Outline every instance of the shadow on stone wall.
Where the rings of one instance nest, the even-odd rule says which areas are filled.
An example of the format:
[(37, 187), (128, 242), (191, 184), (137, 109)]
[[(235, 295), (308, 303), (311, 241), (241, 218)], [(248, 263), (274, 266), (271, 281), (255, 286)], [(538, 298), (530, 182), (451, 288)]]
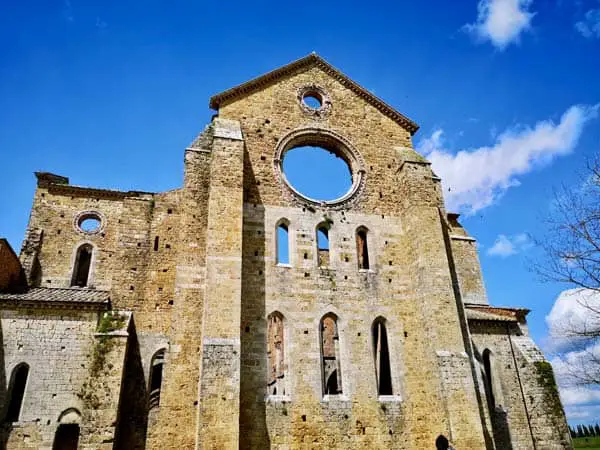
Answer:
[(245, 203), (250, 197), (254, 203), (254, 208), (248, 213), (252, 215), (252, 228), (243, 231), (242, 254), (242, 273), (241, 314), (242, 320), (240, 332), (241, 343), (240, 394), (240, 413), (239, 417), (240, 449), (270, 449), (270, 441), (266, 423), (266, 407), (265, 403), (267, 375), (265, 289), (265, 242), (264, 211), (255, 182), (255, 176), (245, 149), (244, 155)]
[(148, 419), (148, 395), (144, 375), (139, 344), (135, 328), (133, 316), (128, 329), (129, 336), (127, 344), (120, 396), (115, 437), (114, 449), (141, 450), (145, 448)]
[(0, 448), (5, 449), (9, 437), (12, 430), (12, 423), (5, 423), (5, 417), (7, 412), (8, 392), (8, 382), (6, 374), (6, 368), (4, 350), (4, 343), (2, 326), (0, 321), (0, 417), (1, 421), (0, 432)]

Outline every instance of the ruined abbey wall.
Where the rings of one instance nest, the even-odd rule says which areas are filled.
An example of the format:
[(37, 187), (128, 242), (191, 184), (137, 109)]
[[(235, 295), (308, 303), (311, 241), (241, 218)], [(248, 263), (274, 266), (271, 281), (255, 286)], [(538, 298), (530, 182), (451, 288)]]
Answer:
[[(65, 409), (77, 410), (67, 418), (81, 426), (79, 448), (175, 449), (212, 448), (431, 448), (439, 434), (447, 435), (457, 448), (498, 449), (503, 435), (513, 448), (570, 448), (564, 417), (544, 359), (524, 333), (524, 313), (517, 309), (473, 310), (488, 307), (475, 241), (444, 208), (440, 181), (424, 158), (414, 151), (411, 140), (417, 126), (349, 80), (314, 54), (279, 73), (213, 97), (211, 104), (219, 113), (185, 151), (183, 187), (163, 193), (128, 192), (72, 186), (65, 177), (39, 172), (30, 221), (20, 257), (30, 288), (26, 293), (0, 294), (4, 372), (0, 403), (5, 409), (13, 387), (6, 379), (18, 361), (27, 359), (32, 369), (20, 418), (4, 423), (9, 448), (50, 448)], [(286, 150), (301, 145), (321, 145), (347, 161), (352, 172), (353, 186), (347, 195), (333, 203), (308, 200), (289, 186), (281, 169)], [(507, 406), (496, 415), (488, 400), (493, 392), (482, 353), (494, 351), (498, 396)], [(310, 108), (302, 100), (307, 93), (318, 93), (322, 107)], [(328, 233), (329, 248), (318, 248), (317, 230)], [(280, 245), (289, 245), (289, 261), (277, 260)], [(96, 218), (96, 230), (85, 231), (83, 221)], [(277, 237), (280, 225), (287, 231), (286, 244)], [(498, 331), (500, 326), (510, 330), (512, 341)]]

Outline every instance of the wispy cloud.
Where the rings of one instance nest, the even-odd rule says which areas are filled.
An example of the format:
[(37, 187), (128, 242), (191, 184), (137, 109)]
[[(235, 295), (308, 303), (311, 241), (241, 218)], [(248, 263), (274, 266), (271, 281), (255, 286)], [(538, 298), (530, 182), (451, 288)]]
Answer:
[(70, 0), (64, 0), (62, 13), (64, 18), (68, 22), (74, 22), (73, 8), (72, 7)]
[(96, 22), (95, 24), (96, 28), (100, 29), (104, 29), (109, 25), (99, 17), (96, 17)]
[(583, 20), (579, 21), (574, 24), (575, 28), (580, 34), (586, 38), (591, 39), (596, 38), (600, 38), (600, 8), (596, 9), (591, 9), (586, 12), (584, 16)]
[(480, 40), (489, 41), (497, 48), (502, 50), (511, 43), (517, 42), (521, 33), (529, 29), (531, 25), (531, 21), (535, 13), (528, 11), (533, 0), (480, 0), (477, 7), (478, 13), (476, 22), (471, 24), (467, 24), (462, 28)]
[(522, 252), (532, 247), (532, 243), (527, 234), (522, 233), (509, 237), (501, 233), (496, 239), (493, 245), (487, 250), (487, 254), (491, 256), (499, 256), (503, 258)]
[(447, 147), (442, 129), (435, 130), (430, 136), (422, 139), (417, 145), (417, 150), (424, 154), (432, 163), (434, 172), (442, 178), (447, 206), (449, 210), (470, 214), (493, 204), (510, 188), (520, 184), (516, 177), (527, 173), (549, 162), (555, 157), (572, 152), (576, 146), (585, 124), (597, 115), (600, 104), (592, 106), (584, 105), (571, 106), (563, 115), (558, 123), (548, 120), (538, 122), (533, 126), (519, 126), (508, 129), (498, 135), (492, 145), (463, 150), (456, 152)]

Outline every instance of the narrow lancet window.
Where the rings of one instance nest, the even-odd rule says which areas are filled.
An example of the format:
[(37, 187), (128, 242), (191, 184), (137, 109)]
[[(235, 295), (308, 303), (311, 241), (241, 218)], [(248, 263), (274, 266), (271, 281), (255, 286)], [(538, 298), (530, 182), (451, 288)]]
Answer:
[(90, 244), (82, 244), (77, 251), (72, 277), (71, 286), (84, 287), (88, 286), (92, 258), (93, 248)]
[(284, 342), (284, 330), (283, 317), (279, 312), (274, 312), (268, 316), (267, 354), (269, 375), (268, 384), (268, 395), (286, 395), (285, 382), (285, 373), (286, 369), (285, 365)]
[(154, 248), (153, 246), (154, 251), (158, 251), (159, 247), (159, 236), (155, 236), (154, 243)]
[(493, 386), (492, 369), (491, 352), (489, 349), (485, 349), (482, 356), (484, 372), (484, 385), (489, 407), (493, 412), (496, 403), (495, 398)]
[(6, 422), (10, 423), (19, 421), (24, 396), (28, 377), (29, 367), (26, 363), (22, 363), (13, 370), (10, 386), (8, 410), (7, 409)]
[(287, 222), (283, 221), (277, 226), (276, 249), (277, 253), (277, 264), (290, 264), (289, 245), (289, 237), (288, 226)]
[(377, 384), (378, 395), (393, 395), (390, 360), (387, 333), (384, 318), (377, 318), (374, 323), (372, 330), (374, 354)]
[(358, 265), (359, 269), (369, 269), (369, 258), (367, 240), (367, 230), (364, 228), (358, 228), (356, 235), (357, 255), (358, 261)]
[(321, 321), (320, 328), (322, 364), (322, 373), (323, 377), (322, 382), (324, 395), (334, 395), (342, 393), (342, 378), (340, 360), (340, 355), (339, 338), (337, 326), (337, 317), (332, 314), (327, 314)]
[(150, 369), (149, 394), (149, 410), (158, 407), (160, 403), (161, 387), (163, 375), (164, 359), (165, 350), (160, 350), (153, 356)]
[(320, 267), (328, 267), (330, 262), (328, 226), (325, 224), (320, 224), (317, 229), (317, 240), (318, 258), (318, 262)]

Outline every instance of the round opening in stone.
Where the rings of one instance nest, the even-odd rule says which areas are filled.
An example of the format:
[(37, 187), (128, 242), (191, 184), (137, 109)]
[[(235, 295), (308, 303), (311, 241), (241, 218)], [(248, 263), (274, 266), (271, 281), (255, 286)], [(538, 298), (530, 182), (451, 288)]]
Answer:
[(101, 228), (101, 221), (99, 217), (92, 215), (82, 216), (78, 222), (78, 226), (82, 232), (91, 233), (97, 232)]
[(322, 103), (323, 101), (321, 95), (315, 92), (309, 92), (303, 95), (302, 99), (303, 103), (308, 107), (312, 109), (318, 109), (322, 107)]
[(319, 146), (304, 145), (291, 148), (284, 153), (282, 168), (287, 181), (295, 191), (303, 196), (316, 201), (330, 202), (344, 197), (352, 189), (353, 182), (351, 170), (347, 162), (332, 150)]

